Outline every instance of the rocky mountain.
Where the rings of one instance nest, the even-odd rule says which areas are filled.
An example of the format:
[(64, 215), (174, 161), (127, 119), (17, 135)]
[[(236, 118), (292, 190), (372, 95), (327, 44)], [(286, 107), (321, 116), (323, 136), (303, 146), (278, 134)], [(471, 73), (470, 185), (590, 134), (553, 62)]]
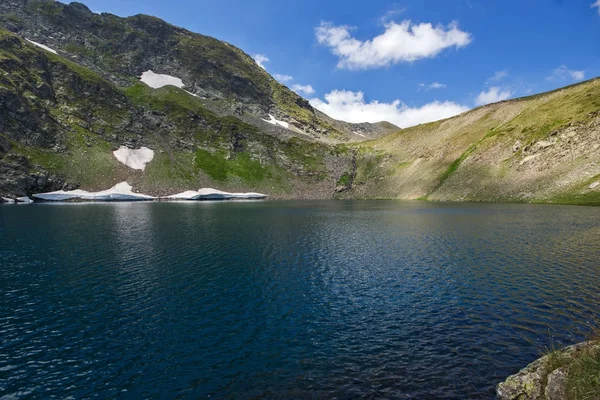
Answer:
[[(275, 80), (242, 51), (226, 43), (173, 26), (157, 18), (141, 15), (123, 19), (109, 14), (95, 14), (78, 2), (67, 5), (49, 0), (5, 0), (0, 3), (0, 196), (13, 197), (64, 188), (105, 189), (126, 180), (138, 191), (158, 196), (208, 186), (229, 191), (259, 191), (277, 198), (398, 198), (409, 199), (600, 203), (600, 80), (594, 80), (550, 93), (484, 106), (453, 118), (402, 130), (388, 123), (351, 124), (335, 120), (312, 108), (308, 102)], [(112, 153), (121, 147), (154, 149), (154, 157), (142, 171), (121, 164)], [(169, 77), (171, 85), (150, 87), (139, 78), (150, 71)]]
[(361, 124), (355, 127), (333, 120), (318, 112), (305, 100), (274, 79), (249, 56), (239, 49), (227, 43), (177, 27), (155, 17), (144, 15), (122, 18), (109, 14), (96, 14), (80, 3), (65, 4), (51, 0), (5, 0), (0, 4), (0, 22), (9, 30), (23, 37), (46, 45), (65, 57), (91, 69), (118, 87), (124, 88), (136, 83), (143, 72), (150, 70), (182, 79), (186, 90), (207, 100), (204, 105), (221, 115), (256, 116), (268, 119), (268, 113), (282, 121), (289, 122), (293, 130), (313, 136), (345, 140), (361, 138), (352, 133), (357, 131), (371, 138), (399, 129), (391, 124)]

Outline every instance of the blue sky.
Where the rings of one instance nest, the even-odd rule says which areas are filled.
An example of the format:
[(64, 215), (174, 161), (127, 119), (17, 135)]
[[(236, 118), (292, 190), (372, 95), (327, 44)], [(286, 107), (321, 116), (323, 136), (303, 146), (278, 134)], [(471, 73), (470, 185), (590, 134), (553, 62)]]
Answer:
[(92, 10), (128, 16), (140, 13), (158, 16), (173, 24), (232, 43), (251, 55), (262, 55), (269, 60), (261, 62), (269, 73), (294, 77), (284, 83), (297, 90), (317, 107), (337, 118), (354, 122), (386, 120), (405, 126), (442, 118), (485, 103), (546, 91), (600, 75), (600, 0), (442, 0), (366, 1), (358, 0), (336, 1), (314, 0), (292, 1), (252, 0), (82, 0)]

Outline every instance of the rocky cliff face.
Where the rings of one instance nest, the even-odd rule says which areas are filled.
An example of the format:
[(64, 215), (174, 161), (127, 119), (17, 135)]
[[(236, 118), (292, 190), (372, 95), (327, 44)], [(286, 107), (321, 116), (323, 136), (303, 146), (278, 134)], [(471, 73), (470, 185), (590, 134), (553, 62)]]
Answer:
[[(330, 197), (336, 182), (336, 175), (341, 175), (351, 160), (348, 150), (297, 137), (290, 131), (286, 136), (277, 130), (263, 130), (232, 116), (220, 116), (207, 109), (198, 97), (172, 86), (154, 90), (139, 82), (122, 89), (90, 70), (63, 57), (41, 49), (6, 31), (0, 31), (0, 96), (3, 105), (0, 112), (0, 194), (4, 196), (22, 196), (43, 191), (82, 186), (92, 189), (106, 188), (126, 179), (138, 189), (154, 194), (161, 194), (210, 185), (233, 190), (252, 188), (263, 190), (280, 197)], [(112, 155), (112, 151), (122, 145), (136, 148), (144, 146), (154, 149), (159, 153), (146, 171), (135, 171), (119, 163)]]
[[(109, 14), (94, 14), (84, 5), (77, 3), (64, 4), (49, 0), (7, 0), (0, 4), (0, 20), (7, 29), (25, 38), (42, 43), (56, 50), (62, 55), (96, 72), (119, 87), (127, 87), (136, 82), (140, 75), (148, 70), (181, 78), (187, 91), (208, 99), (207, 105), (219, 113), (229, 115), (242, 115), (246, 113), (265, 118), (269, 113), (281, 120), (292, 123), (299, 131), (318, 137), (346, 140), (352, 137), (353, 128), (333, 120), (315, 111), (307, 101), (276, 81), (249, 56), (239, 49), (227, 43), (173, 26), (160, 19), (145, 15), (122, 18)], [(369, 124), (359, 127), (368, 136), (373, 137), (394, 131), (396, 127), (383, 124)]]

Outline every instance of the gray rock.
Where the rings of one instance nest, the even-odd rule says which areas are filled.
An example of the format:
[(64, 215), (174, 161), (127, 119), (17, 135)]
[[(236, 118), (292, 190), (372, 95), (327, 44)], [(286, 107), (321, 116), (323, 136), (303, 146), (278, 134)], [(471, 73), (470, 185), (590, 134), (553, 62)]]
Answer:
[(505, 381), (499, 384), (497, 388), (497, 395), (500, 400), (544, 400), (543, 379), (545, 361), (545, 357), (531, 364), (517, 374), (510, 377)]
[(522, 144), (520, 140), (518, 140), (513, 146), (513, 152), (516, 152), (520, 150), (522, 146)]
[[(544, 356), (531, 364), (516, 374), (511, 376), (497, 386), (497, 395), (500, 400), (564, 400), (566, 394), (567, 372), (565, 368), (558, 368), (550, 372), (547, 364), (548, 356)], [(589, 349), (600, 349), (600, 344), (593, 342), (584, 342), (571, 346), (567, 347), (561, 350), (562, 356), (568, 359), (577, 357), (580, 352)]]
[(545, 398), (548, 400), (562, 400), (566, 398), (567, 374), (564, 368), (559, 368), (553, 372), (548, 375), (548, 382), (545, 389)]

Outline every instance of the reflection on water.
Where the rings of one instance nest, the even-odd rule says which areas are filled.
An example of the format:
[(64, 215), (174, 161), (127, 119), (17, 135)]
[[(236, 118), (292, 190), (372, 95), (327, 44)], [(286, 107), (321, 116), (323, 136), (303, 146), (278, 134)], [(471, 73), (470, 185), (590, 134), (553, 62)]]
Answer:
[(180, 398), (314, 397), (491, 398), (495, 384), (536, 358), (553, 336), (556, 345), (578, 342), (589, 329), (588, 322), (598, 318), (600, 271), (600, 208), (511, 205), (434, 204), (371, 201), (333, 202), (180, 203), (0, 206), (0, 336), (0, 396), (47, 398), (83, 397)]

